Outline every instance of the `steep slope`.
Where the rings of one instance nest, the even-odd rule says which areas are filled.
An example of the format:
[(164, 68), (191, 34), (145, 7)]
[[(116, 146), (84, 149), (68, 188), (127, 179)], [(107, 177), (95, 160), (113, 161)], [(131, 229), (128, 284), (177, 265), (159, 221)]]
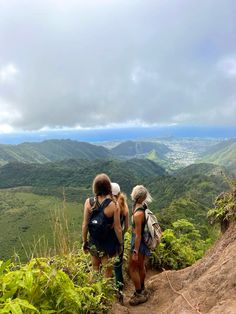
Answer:
[(84, 142), (80, 142), (69, 140), (48, 140), (43, 142), (35, 143), (25, 143), (17, 145), (8, 145), (0, 144), (0, 164), (5, 164), (9, 162), (13, 162), (38, 163), (43, 163), (53, 161), (57, 161), (71, 158), (78, 159), (78, 158), (92, 160), (100, 158), (107, 158), (111, 156), (111, 154), (109, 150), (101, 146), (92, 145), (92, 144)]
[(213, 175), (222, 176), (223, 173), (227, 173), (228, 175), (228, 171), (222, 166), (210, 163), (195, 163), (197, 164), (192, 164), (184, 168), (177, 170), (174, 173), (173, 171), (173, 175), (182, 176), (189, 175), (187, 176), (194, 175), (204, 175), (211, 176)]
[(224, 166), (231, 170), (231, 171), (236, 169), (236, 139), (234, 139), (221, 143), (214, 146), (208, 151), (206, 153), (201, 160), (201, 161), (205, 162), (209, 162), (223, 166)]
[(163, 228), (172, 228), (172, 223), (178, 219), (187, 219), (196, 226), (204, 238), (207, 238), (209, 229), (207, 218), (207, 211), (213, 207), (213, 202), (216, 196), (223, 190), (228, 190), (229, 186), (225, 179), (221, 174), (219, 166), (210, 164), (195, 164), (197, 165), (192, 165), (178, 171), (173, 175), (164, 176), (159, 178), (158, 177), (149, 182), (148, 186), (150, 191), (154, 198), (154, 200), (151, 206), (156, 212)]
[[(222, 237), (206, 255), (201, 260), (190, 267), (179, 271), (169, 271), (153, 277), (147, 284), (153, 293), (152, 303), (159, 313), (167, 314), (182, 313), (190, 314), (191, 313), (205, 313), (212, 314), (229, 313), (236, 314), (236, 302), (235, 298), (236, 288), (236, 226), (234, 222)], [(184, 297), (190, 302), (195, 309), (190, 306)]]
[(170, 150), (166, 145), (158, 143), (153, 142), (137, 141), (126, 141), (122, 143), (121, 143), (113, 148), (112, 148), (111, 152), (115, 155), (130, 157), (134, 157), (140, 155), (147, 154), (151, 152), (155, 152), (158, 157), (163, 157), (166, 153), (170, 152)]
[(141, 314), (145, 313), (154, 314), (222, 314), (236, 314), (236, 302), (235, 298), (236, 288), (236, 225), (234, 221), (225, 233), (206, 254), (203, 258), (190, 267), (177, 271), (164, 271), (151, 277), (147, 282), (146, 286), (150, 293), (150, 297), (148, 302), (135, 307), (130, 307), (126, 302), (124, 307), (114, 303), (112, 314), (119, 314), (123, 313), (130, 314)]

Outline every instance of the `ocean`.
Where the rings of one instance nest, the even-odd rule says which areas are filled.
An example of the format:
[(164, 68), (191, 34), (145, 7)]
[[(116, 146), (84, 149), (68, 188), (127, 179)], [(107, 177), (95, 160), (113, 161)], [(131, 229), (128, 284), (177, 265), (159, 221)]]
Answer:
[(0, 144), (17, 144), (25, 142), (38, 142), (51, 139), (68, 139), (80, 141), (90, 142), (92, 143), (108, 141), (120, 141), (153, 138), (173, 137), (178, 138), (219, 138), (223, 139), (236, 138), (236, 126), (163, 126), (159, 127), (140, 127), (118, 128), (81, 129), (59, 130), (23, 132), (4, 134), (0, 134)]

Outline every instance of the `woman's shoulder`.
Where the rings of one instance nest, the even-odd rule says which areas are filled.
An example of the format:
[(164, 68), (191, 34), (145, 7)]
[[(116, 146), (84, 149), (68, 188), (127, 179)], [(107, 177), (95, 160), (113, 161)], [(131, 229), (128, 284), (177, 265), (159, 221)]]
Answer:
[(141, 208), (143, 207), (139, 207), (135, 209), (133, 213), (133, 216), (137, 217), (142, 216), (144, 216), (145, 212), (145, 209)]
[(94, 206), (92, 206), (90, 198), (87, 198), (85, 201), (84, 206), (84, 210), (88, 212), (91, 212), (92, 211), (92, 207)]
[(145, 207), (140, 205), (141, 206), (137, 206), (134, 210), (134, 213), (139, 212), (143, 212), (144, 213), (146, 208)]
[(107, 201), (108, 205), (106, 207), (111, 210), (114, 210), (118, 208), (120, 206), (116, 206), (118, 205), (112, 198), (108, 198)]

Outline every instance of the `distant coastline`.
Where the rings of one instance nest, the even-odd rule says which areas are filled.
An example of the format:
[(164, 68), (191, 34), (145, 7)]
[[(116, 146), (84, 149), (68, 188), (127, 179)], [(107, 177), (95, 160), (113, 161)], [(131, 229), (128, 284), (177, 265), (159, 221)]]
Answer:
[(234, 126), (172, 126), (150, 127), (136, 127), (118, 128), (80, 129), (40, 131), (25, 132), (0, 134), (0, 144), (19, 144), (25, 142), (39, 142), (51, 139), (68, 139), (95, 143), (105, 141), (115, 141), (134, 140), (148, 138), (161, 138), (165, 137), (172, 138), (170, 137), (181, 138), (214, 138), (225, 139), (236, 138), (236, 125)]

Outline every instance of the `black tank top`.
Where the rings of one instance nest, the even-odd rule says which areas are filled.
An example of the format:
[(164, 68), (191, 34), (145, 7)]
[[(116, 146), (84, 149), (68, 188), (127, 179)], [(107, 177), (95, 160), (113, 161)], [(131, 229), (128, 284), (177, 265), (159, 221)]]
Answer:
[[(135, 225), (133, 217), (134, 213), (136, 213), (138, 211), (142, 211), (144, 214), (145, 216), (145, 209), (144, 207), (140, 207), (136, 209), (132, 215), (132, 226), (133, 230), (135, 229)], [(143, 220), (142, 225), (141, 234), (145, 233), (144, 232), (145, 226), (146, 223), (144, 218), (144, 222)]]

